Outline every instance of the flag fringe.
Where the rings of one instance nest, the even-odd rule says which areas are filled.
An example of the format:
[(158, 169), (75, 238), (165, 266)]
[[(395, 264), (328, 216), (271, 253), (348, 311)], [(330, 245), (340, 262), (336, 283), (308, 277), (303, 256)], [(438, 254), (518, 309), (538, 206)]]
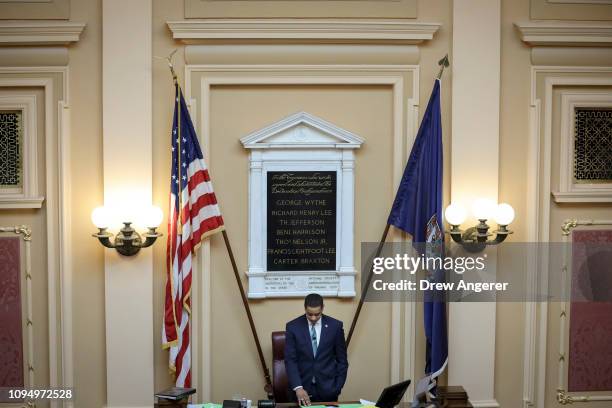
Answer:
[(169, 341), (171, 342), (162, 343), (162, 350), (164, 350), (169, 349), (169, 348), (177, 345), (178, 343), (178, 338), (177, 340)]
[(192, 250), (193, 253), (199, 249), (203, 243), (205, 239), (217, 233), (221, 232), (225, 230), (225, 227), (226, 226), (222, 225), (212, 230), (207, 231), (207, 232), (202, 235), (200, 241), (196, 243)]

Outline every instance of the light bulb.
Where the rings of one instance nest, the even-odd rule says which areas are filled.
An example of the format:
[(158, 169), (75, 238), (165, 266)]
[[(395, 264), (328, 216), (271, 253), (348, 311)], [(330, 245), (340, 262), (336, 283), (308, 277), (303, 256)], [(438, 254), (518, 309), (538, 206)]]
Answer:
[(163, 219), (163, 211), (159, 207), (155, 206), (151, 206), (147, 211), (145, 219), (146, 227), (151, 228), (157, 228), (161, 223)]
[(486, 220), (491, 218), (494, 214), (496, 205), (494, 201), (485, 198), (481, 198), (474, 201), (472, 205), (472, 212), (475, 218), (479, 220)]
[(445, 210), (444, 216), (446, 220), (450, 225), (457, 226), (461, 225), (465, 221), (466, 217), (466, 211), (463, 207), (458, 204), (450, 204)]
[(109, 211), (104, 207), (97, 207), (92, 211), (91, 218), (92, 222), (96, 227), (101, 229), (109, 227), (110, 217)]
[(494, 219), (498, 225), (502, 226), (506, 226), (510, 224), (514, 219), (515, 215), (515, 211), (508, 203), (502, 203), (497, 206), (495, 213)]

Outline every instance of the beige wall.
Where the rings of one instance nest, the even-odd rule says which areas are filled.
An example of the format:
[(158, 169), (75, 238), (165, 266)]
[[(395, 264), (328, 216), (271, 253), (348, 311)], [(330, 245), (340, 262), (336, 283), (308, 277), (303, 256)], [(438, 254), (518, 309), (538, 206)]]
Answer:
[(185, 18), (263, 18), (276, 17), (280, 18), (303, 17), (310, 17), (327, 18), (331, 17), (354, 18), (414, 18), (417, 14), (417, 0), (356, 0), (328, 1), (315, 3), (307, 0), (296, 0), (273, 3), (266, 1), (258, 1), (230, 0), (224, 3), (194, 0), (185, 0)]
[[(356, 154), (356, 194), (355, 255), (359, 266), (359, 242), (378, 240), (393, 194), (392, 96), (390, 86), (217, 86), (211, 92), (211, 139), (203, 148), (211, 158), (211, 171), (241, 272), (247, 269), (247, 155), (238, 142), (239, 138), (296, 111), (306, 110), (366, 138), (366, 142)], [(71, 175), (72, 237), (71, 247), (73, 274), (74, 378), (78, 407), (102, 407), (106, 400), (106, 371), (103, 248), (89, 235), (95, 230), (89, 219), (90, 211), (103, 202), (101, 94), (101, 0), (71, 1), (70, 20), (88, 24), (79, 42), (69, 47), (72, 170)], [(527, 171), (527, 146), (529, 142), (530, 50), (520, 39), (512, 23), (530, 20), (531, 0), (502, 0), (502, 18), (499, 199), (513, 205), (517, 214), (512, 242), (527, 240), (526, 214), (529, 209), (526, 180), (534, 175)], [(263, 381), (255, 349), (220, 236), (211, 240), (212, 268), (212, 399), (218, 402), (239, 392), (253, 398), (263, 398)], [(343, 398), (376, 397), (379, 389), (390, 381), (390, 358), (391, 304), (366, 304), (349, 351), (350, 367)], [(419, 0), (417, 21), (442, 23), (433, 40), (420, 45), (419, 112), (422, 117), (438, 67), (437, 62), (447, 51), (451, 59), (451, 67), (444, 73), (442, 101), (445, 154), (445, 204), (450, 196), (450, 120), (452, 64), (452, 2)], [(497, 304), (495, 396), (502, 407), (521, 407), (523, 395), (524, 304), (518, 303)], [(170, 160), (168, 140), (173, 103), (172, 84), (165, 61), (153, 60), (153, 202), (166, 211)], [(173, 40), (165, 22), (184, 18), (183, 0), (153, 0), (153, 56), (166, 56), (176, 47), (175, 67), (184, 84), (184, 46)], [(154, 311), (155, 390), (171, 385), (167, 367), (167, 352), (160, 349), (160, 335), (165, 276), (165, 237), (151, 249), (154, 256)], [(301, 313), (301, 299), (251, 301), (265, 356), (271, 362), (269, 332), (283, 328), (285, 322)], [(0, 211), (0, 226), (26, 222), (34, 227), (33, 269), (45, 271), (45, 209), (38, 211)], [(611, 219), (610, 205), (551, 205), (551, 238), (556, 238), (561, 220), (573, 216)], [(551, 306), (545, 406), (556, 406), (554, 391), (556, 387), (556, 311)], [(344, 321), (347, 330), (358, 301), (329, 299), (326, 308), (327, 313)], [(423, 371), (424, 346), (420, 303), (416, 313), (416, 357), (413, 378)], [(46, 280), (38, 280), (34, 316), (46, 323)], [(36, 345), (41, 360), (48, 361), (46, 337), (39, 336)], [(198, 86), (192, 83), (194, 98), (201, 103)], [(49, 378), (38, 376), (41, 385)], [(160, 231), (168, 236), (164, 225)]]
[(91, 236), (95, 229), (90, 220), (91, 209), (103, 204), (102, 153), (102, 130), (101, 43), (101, 1), (97, 0), (72, 1), (71, 20), (85, 22), (87, 26), (80, 41), (70, 48), (70, 78), (72, 121), (71, 153), (73, 158), (72, 167), (72, 235), (73, 271), (74, 381), (76, 393), (75, 406), (103, 407), (106, 401), (106, 375), (104, 293), (104, 260), (102, 247)]
[[(392, 191), (392, 164), (390, 160), (393, 142), (392, 125), (392, 93), (390, 87), (285, 86), (255, 87), (214, 87), (211, 98), (211, 142), (207, 149), (211, 158), (211, 169), (240, 270), (247, 270), (247, 228), (248, 154), (239, 143), (240, 137), (291, 114), (303, 110), (320, 117), (365, 138), (364, 146), (356, 154), (355, 246), (356, 264), (360, 265), (359, 242), (376, 240), (385, 221), (385, 212), (391, 203)], [(237, 391), (250, 395), (262, 396), (260, 368), (232, 273), (221, 240), (217, 239), (212, 245), (213, 331), (213, 400), (218, 400)], [(342, 397), (355, 400), (361, 395), (373, 399), (382, 386), (390, 381), (389, 372), (390, 304), (367, 304), (349, 352), (350, 363), (349, 376)], [(251, 301), (267, 361), (271, 361), (270, 332), (284, 329), (285, 322), (303, 313), (303, 299)], [(348, 329), (356, 303), (351, 300), (328, 299), (325, 312), (344, 321)], [(236, 361), (236, 352), (245, 354), (237, 358), (243, 374), (228, 382), (237, 368), (228, 361)], [(368, 371), (368, 376), (358, 375)]]
[(11, 19), (36, 19), (45, 20), (49, 19), (66, 20), (70, 18), (70, 0), (48, 0), (43, 2), (21, 1), (7, 1), (0, 3), (0, 20)]
[[(501, 20), (501, 84), (499, 166), (499, 201), (511, 204), (517, 213), (511, 228), (515, 233), (508, 239), (513, 242), (527, 242), (526, 225), (527, 192), (526, 187), (527, 174), (526, 155), (529, 135), (528, 128), (528, 107), (530, 92), (530, 50), (519, 38), (513, 24), (518, 21), (527, 21), (529, 17), (529, 0), (502, 1)], [(523, 391), (524, 304), (517, 302), (497, 303), (495, 362), (495, 397), (502, 407), (522, 407)], [(500, 265), (500, 273), (507, 273), (505, 268), (512, 270), (514, 265)], [(525, 273), (516, 268), (514, 273)], [(518, 281), (524, 281), (522, 276)]]

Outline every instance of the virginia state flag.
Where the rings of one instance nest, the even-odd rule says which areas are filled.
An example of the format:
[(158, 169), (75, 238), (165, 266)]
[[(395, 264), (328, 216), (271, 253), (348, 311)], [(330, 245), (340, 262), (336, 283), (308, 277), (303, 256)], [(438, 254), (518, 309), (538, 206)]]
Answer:
[[(434, 84), (430, 99), (413, 146), (388, 219), (388, 223), (412, 235), (413, 244), (426, 244), (428, 249), (433, 247), (442, 248), (444, 233), (442, 219), (442, 199), (443, 153), (440, 99), (440, 82), (438, 78)], [(442, 373), (446, 367), (448, 354), (446, 315), (446, 303), (437, 296), (429, 297), (426, 292), (424, 306), (424, 322), (427, 346), (425, 371), (433, 379)], [(441, 271), (429, 271), (431, 275), (439, 275)]]

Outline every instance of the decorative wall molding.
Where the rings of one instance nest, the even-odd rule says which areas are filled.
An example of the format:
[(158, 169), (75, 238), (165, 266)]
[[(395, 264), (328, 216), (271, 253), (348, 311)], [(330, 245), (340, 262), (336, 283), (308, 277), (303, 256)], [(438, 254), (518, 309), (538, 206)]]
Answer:
[(584, 191), (569, 191), (571, 192), (554, 191), (552, 192), (555, 202), (562, 203), (608, 203), (612, 202), (612, 191), (592, 191), (586, 190)]
[(25, 316), (22, 324), (23, 330), (23, 345), (24, 355), (28, 357), (24, 360), (24, 374), (25, 388), (32, 388), (36, 386), (35, 378), (36, 366), (34, 350), (34, 332), (32, 285), (31, 249), (32, 229), (26, 225), (19, 225), (10, 227), (0, 227), (0, 233), (11, 233), (19, 235), (22, 239), (24, 243), (25, 257), (21, 279), (20, 286), (25, 282), (25, 291), (21, 291), (25, 293)]
[[(324, 296), (355, 297), (355, 277), (357, 273), (354, 263), (354, 176), (355, 160), (353, 150), (360, 148), (365, 139), (320, 118), (305, 112), (299, 112), (241, 138), (241, 142), (246, 149), (250, 149), (249, 194), (249, 216), (248, 297), (253, 298), (304, 296), (313, 291), (309, 282), (310, 278), (316, 278), (317, 292)], [(277, 171), (286, 172), (305, 171), (314, 172), (323, 171), (335, 173), (336, 194), (335, 217), (335, 266), (321, 271), (272, 271), (272, 266), (267, 264), (268, 220), (268, 173)], [(283, 278), (282, 285), (272, 283), (275, 278)]]
[(326, 135), (331, 137), (327, 140), (322, 140), (313, 147), (320, 148), (328, 147), (340, 149), (350, 149), (359, 148), (364, 141), (363, 139), (352, 133), (306, 112), (300, 112), (289, 116), (265, 128), (245, 136), (241, 141), (244, 147), (250, 149), (265, 149), (276, 148), (299, 149), (306, 149), (313, 148), (312, 144), (304, 138), (292, 138), (285, 143), (281, 143), (277, 140), (272, 140), (272, 138), (280, 133), (297, 126), (306, 126), (316, 129)]
[(0, 45), (67, 45), (79, 41), (80, 36), (86, 25), (85, 23), (50, 21), (0, 21)]
[[(47, 233), (45, 238), (47, 255), (49, 342), (49, 386), (54, 387), (72, 387), (74, 383), (73, 374), (72, 321), (72, 268), (70, 246), (64, 243), (71, 242), (71, 229), (70, 216), (71, 212), (70, 185), (70, 117), (68, 79), (68, 67), (16, 67), (6, 68), (0, 67), (0, 86), (21, 87), (42, 87), (44, 91), (45, 121), (45, 138), (46, 186), (58, 186), (54, 188), (49, 187), (45, 192), (47, 209), (46, 220)], [(59, 407), (59, 401), (51, 401), (51, 408)], [(69, 401), (65, 406), (72, 406)]]
[(612, 53), (608, 47), (591, 47), (565, 46), (561, 47), (553, 46), (544, 46), (540, 47), (531, 47), (531, 65), (536, 66), (586, 66), (601, 67), (612, 66)]
[[(612, 108), (612, 94), (594, 90), (592, 91), (562, 91), (561, 98), (561, 113), (559, 185), (558, 191), (553, 191), (552, 193), (556, 202), (612, 202), (612, 183), (574, 183), (574, 170), (575, 108), (589, 107)], [(606, 81), (597, 80), (595, 85), (612, 85), (612, 78)], [(589, 77), (582, 77), (580, 80), (589, 82)]]
[[(552, 146), (553, 90), (555, 86), (589, 86), (608, 83), (611, 79), (612, 68), (604, 67), (532, 66), (531, 73), (529, 121), (528, 173), (533, 175), (528, 182), (527, 212), (526, 217), (528, 242), (548, 242), (550, 238), (550, 214)], [(545, 400), (546, 371), (548, 303), (527, 302), (525, 306), (525, 334), (523, 396), (523, 408), (533, 407), (543, 408)], [(535, 256), (526, 260), (530, 272), (526, 278), (526, 289), (528, 294), (531, 288), (540, 287), (543, 291), (547, 291), (548, 273), (548, 260), (545, 256), (539, 257)], [(541, 80), (544, 86), (538, 92), (538, 84)], [(534, 271), (543, 271), (539, 277)]]
[(431, 39), (442, 25), (438, 23), (430, 23), (382, 20), (305, 19), (212, 19), (210, 20), (196, 20), (170, 21), (166, 23), (173, 34), (173, 38), (187, 44), (210, 41), (229, 40), (235, 41), (272, 40), (279, 42), (305, 41), (316, 42), (327, 42), (360, 43), (366, 42), (387, 43), (418, 44)]
[[(602, 395), (598, 393), (594, 395), (583, 395), (573, 392), (571, 393), (567, 391), (568, 378), (567, 371), (569, 367), (569, 350), (566, 344), (567, 336), (566, 327), (569, 328), (570, 318), (570, 301), (561, 302), (560, 319), (560, 336), (559, 347), (557, 401), (562, 405), (572, 404), (581, 402), (612, 401), (612, 395)], [(612, 226), (612, 220), (587, 220), (569, 219), (564, 222), (561, 228), (563, 232), (564, 250), (564, 260), (562, 268), (562, 276), (563, 282), (562, 286), (566, 291), (562, 292), (562, 296), (569, 296), (571, 277), (572, 256), (569, 244), (572, 231), (576, 228), (587, 226)]]
[[(5, 93), (0, 90), (0, 110), (13, 110), (22, 111), (22, 116), (23, 136), (21, 150), (22, 182), (22, 187), (8, 190), (0, 190), (0, 209), (23, 208), (41, 208), (45, 197), (39, 196), (38, 185), (37, 134), (38, 134), (37, 123), (37, 103), (35, 94), (28, 95)], [(11, 80), (2, 80), (2, 86), (10, 86)], [(14, 83), (19, 84), (18, 79)]]
[(612, 0), (547, 0), (548, 3), (571, 4), (612, 4)]
[(22, 198), (18, 197), (7, 197), (5, 198), (0, 198), (0, 209), (36, 209), (41, 208), (45, 197)]
[(531, 21), (514, 23), (520, 33), (522, 41), (532, 46), (603, 46), (608, 47), (612, 46), (612, 23), (598, 22), (573, 22)]
[[(204, 146), (210, 146), (210, 113), (211, 87), (217, 85), (362, 85), (372, 84), (392, 86), (393, 91), (393, 143), (394, 147), (393, 168), (393, 179), (395, 187), (400, 183), (404, 165), (404, 160), (410, 152), (418, 126), (419, 84), (419, 65), (340, 66), (304, 65), (233, 65), (227, 66), (185, 65), (185, 90), (188, 100), (192, 100), (191, 108), (193, 117), (201, 126), (194, 123)], [(210, 241), (205, 241), (201, 247), (200, 260), (195, 266), (200, 272), (194, 274), (194, 287), (199, 293), (199, 298), (204, 299), (198, 312), (199, 327), (193, 326), (193, 344), (202, 343), (201, 353), (194, 349), (194, 357), (202, 364), (194, 364), (194, 369), (199, 366), (202, 370), (194, 370), (194, 383), (199, 390), (198, 395), (199, 400), (210, 400), (212, 371), (211, 359), (212, 329), (211, 321), (212, 315), (210, 269), (211, 271), (211, 254)], [(416, 327), (416, 303), (406, 302), (402, 305), (398, 302), (394, 302), (391, 309), (390, 368), (390, 377), (392, 382), (397, 382), (402, 378), (414, 378), (414, 366)], [(199, 103), (199, 112), (195, 111), (195, 102), (192, 98), (192, 77), (199, 72), (209, 73), (201, 81), (201, 99)], [(412, 74), (412, 94), (409, 98), (405, 96), (403, 74)], [(210, 152), (204, 151), (205, 158), (210, 167), (211, 163)], [(222, 76), (229, 71), (243, 74), (240, 76)], [(288, 70), (300, 73), (282, 75), (277, 74)], [(391, 239), (397, 241), (402, 238), (394, 232)], [(308, 72), (320, 74), (315, 76), (303, 76)], [(358, 75), (366, 71), (369, 75)], [(400, 367), (402, 356), (404, 364)]]

